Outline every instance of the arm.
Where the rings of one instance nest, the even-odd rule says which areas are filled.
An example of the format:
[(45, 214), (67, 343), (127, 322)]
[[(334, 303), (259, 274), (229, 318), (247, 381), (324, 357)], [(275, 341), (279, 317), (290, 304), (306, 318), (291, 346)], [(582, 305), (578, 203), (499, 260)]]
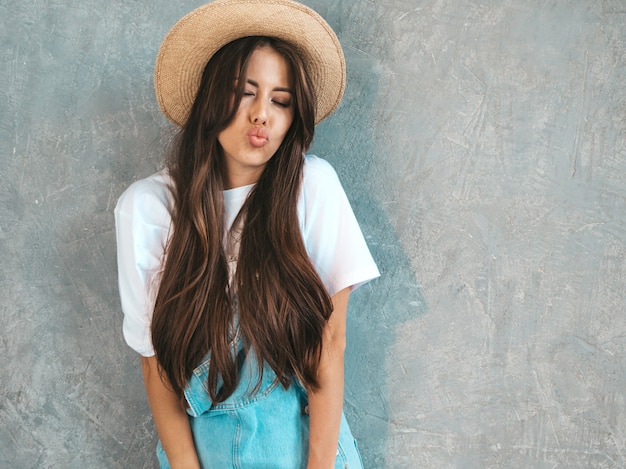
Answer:
[(309, 443), (309, 452), (307, 469), (321, 469), (333, 468), (336, 458), (343, 402), (344, 382), (344, 354), (346, 343), (346, 317), (350, 288), (345, 288), (332, 297), (333, 311), (324, 329), (321, 359), (318, 374), (320, 388), (315, 392), (309, 391), (310, 436)]
[(180, 403), (177, 397), (163, 380), (168, 380), (165, 376), (161, 377), (158, 368), (158, 364), (155, 356), (141, 358), (144, 381), (149, 403), (159, 438), (172, 468), (200, 468), (192, 436), (187, 413)]

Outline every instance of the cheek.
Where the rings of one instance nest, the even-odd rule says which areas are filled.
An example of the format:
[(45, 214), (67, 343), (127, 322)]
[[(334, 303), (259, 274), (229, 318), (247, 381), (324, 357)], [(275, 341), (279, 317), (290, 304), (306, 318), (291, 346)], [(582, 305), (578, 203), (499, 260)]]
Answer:
[(284, 121), (284, 132), (283, 132), (285, 135), (291, 126), (294, 120), (294, 116), (293, 113), (290, 113), (286, 115)]
[(241, 129), (243, 125), (240, 121), (241, 119), (239, 111), (231, 121), (218, 135), (218, 140), (222, 144), (228, 141), (229, 138), (233, 138), (237, 133), (238, 129)]
[(233, 138), (231, 128), (230, 126), (220, 132), (217, 137), (218, 142), (222, 149), (222, 150), (226, 150), (231, 146)]

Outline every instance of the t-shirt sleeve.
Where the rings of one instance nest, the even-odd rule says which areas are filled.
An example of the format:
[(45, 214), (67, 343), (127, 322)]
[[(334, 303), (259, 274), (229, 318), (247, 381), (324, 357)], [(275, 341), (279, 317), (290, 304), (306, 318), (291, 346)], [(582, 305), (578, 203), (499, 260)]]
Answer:
[(160, 178), (153, 177), (135, 182), (119, 198), (115, 211), (119, 291), (124, 315), (123, 326), (123, 335), (128, 345), (143, 356), (151, 356), (155, 354), (152, 344), (150, 327), (158, 284), (158, 275), (160, 271), (171, 220), (167, 203), (167, 189)]
[(314, 156), (306, 156), (303, 186), (299, 207), (301, 219), (301, 227), (307, 251), (312, 262), (331, 296), (348, 286), (353, 290), (380, 275), (346, 195), (335, 171), (329, 163), (322, 159)]

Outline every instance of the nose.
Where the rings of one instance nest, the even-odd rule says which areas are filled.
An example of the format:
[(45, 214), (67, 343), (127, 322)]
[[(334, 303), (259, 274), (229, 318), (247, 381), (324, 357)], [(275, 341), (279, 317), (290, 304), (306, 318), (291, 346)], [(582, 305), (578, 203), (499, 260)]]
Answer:
[(268, 118), (268, 103), (266, 103), (261, 99), (257, 99), (250, 109), (250, 119), (252, 123), (259, 125), (266, 125)]

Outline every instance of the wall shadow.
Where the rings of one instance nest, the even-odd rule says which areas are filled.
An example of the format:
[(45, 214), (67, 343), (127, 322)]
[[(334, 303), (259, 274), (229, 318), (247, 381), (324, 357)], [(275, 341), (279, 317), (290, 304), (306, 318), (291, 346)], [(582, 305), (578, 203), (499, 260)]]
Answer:
[[(376, 262), (381, 272), (381, 277), (363, 286), (351, 296), (348, 317), (348, 348), (346, 354), (346, 373), (345, 412), (358, 442), (366, 468), (385, 468), (390, 421), (393, 417), (390, 413), (390, 367), (394, 366), (393, 350), (396, 343), (396, 331), (402, 324), (428, 312), (427, 301), (407, 255), (403, 249), (393, 224), (381, 203), (380, 196), (385, 191), (375, 185), (384, 178), (379, 176), (386, 168), (378, 166), (382, 160), (389, 164), (403, 159), (401, 154), (388, 159), (374, 156), (382, 149), (373, 137), (380, 134), (386, 123), (370, 119), (376, 115), (380, 73), (374, 59), (356, 50), (344, 48), (348, 69), (347, 91), (342, 104), (336, 114), (318, 126), (315, 141), (311, 152), (329, 160), (336, 169)], [(415, 382), (416, 377), (410, 377), (405, 383)]]

